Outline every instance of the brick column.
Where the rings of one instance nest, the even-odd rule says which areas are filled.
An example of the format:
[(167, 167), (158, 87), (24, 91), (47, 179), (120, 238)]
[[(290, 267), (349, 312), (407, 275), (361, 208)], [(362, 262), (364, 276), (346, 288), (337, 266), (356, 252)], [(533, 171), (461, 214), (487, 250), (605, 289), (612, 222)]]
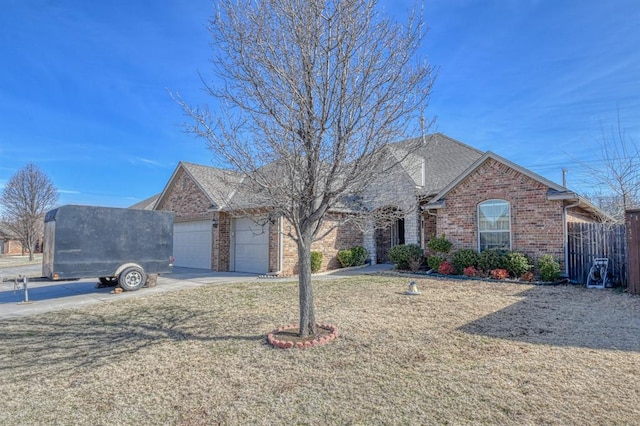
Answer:
[(413, 210), (406, 214), (404, 218), (405, 236), (405, 244), (420, 244), (419, 227), (420, 229), (420, 220), (419, 215), (417, 210)]

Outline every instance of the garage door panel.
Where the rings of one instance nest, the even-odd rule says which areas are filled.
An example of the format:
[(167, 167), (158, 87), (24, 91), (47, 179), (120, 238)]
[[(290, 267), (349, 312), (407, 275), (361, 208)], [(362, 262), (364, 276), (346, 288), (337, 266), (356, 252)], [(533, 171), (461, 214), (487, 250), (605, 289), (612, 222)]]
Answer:
[(248, 218), (239, 218), (235, 220), (235, 270), (239, 272), (264, 273), (268, 272), (268, 225), (261, 225)]
[(174, 248), (175, 266), (207, 269), (211, 269), (212, 230), (210, 221), (195, 221), (193, 222), (180, 222), (174, 224)]

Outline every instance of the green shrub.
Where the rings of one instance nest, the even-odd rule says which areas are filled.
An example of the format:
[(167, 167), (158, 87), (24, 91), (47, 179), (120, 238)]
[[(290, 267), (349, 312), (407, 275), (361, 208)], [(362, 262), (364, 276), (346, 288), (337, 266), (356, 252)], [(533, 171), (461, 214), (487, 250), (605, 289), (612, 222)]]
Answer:
[(479, 256), (478, 266), (483, 272), (488, 273), (494, 269), (504, 269), (504, 259), (505, 255), (504, 251), (492, 249), (493, 250), (486, 250), (481, 252)]
[(357, 246), (347, 249), (339, 250), (337, 257), (342, 267), (359, 266), (365, 264), (368, 253), (364, 247)]
[(353, 263), (353, 253), (352, 249), (343, 249), (338, 252), (337, 257), (342, 267), (350, 267)]
[(446, 239), (444, 234), (440, 237), (434, 237), (428, 241), (427, 246), (430, 250), (436, 253), (449, 253), (453, 244), (450, 241)]
[(510, 251), (505, 254), (503, 267), (509, 272), (509, 274), (513, 277), (517, 278), (521, 276), (526, 272), (530, 270), (533, 266), (530, 262), (529, 258), (525, 254), (518, 252)]
[(411, 269), (411, 266), (419, 262), (421, 264), (424, 258), (424, 254), (422, 249), (419, 245), (413, 244), (406, 245), (402, 244), (401, 245), (397, 245), (391, 248), (389, 252), (389, 259), (395, 264), (397, 269), (406, 270)]
[(437, 272), (439, 268), (442, 263), (446, 261), (446, 259), (445, 258), (440, 256), (435, 255), (433, 256), (429, 256), (427, 259), (427, 264), (429, 268)]
[(479, 260), (479, 255), (476, 250), (470, 249), (462, 249), (457, 251), (453, 254), (452, 261), (457, 273), (461, 273), (466, 268), (471, 267), (477, 268)]
[(351, 249), (353, 256), (352, 266), (357, 266), (364, 265), (366, 262), (368, 256), (368, 252), (367, 251), (364, 247), (360, 246), (356, 246)]
[(318, 272), (321, 268), (322, 264), (322, 260), (323, 256), (322, 252), (315, 251), (311, 251), (311, 256), (310, 260), (311, 266), (311, 272), (314, 273)]
[(560, 276), (561, 272), (560, 265), (558, 261), (552, 256), (547, 254), (542, 256), (538, 261), (538, 268), (539, 276), (542, 281), (553, 282), (558, 280)]

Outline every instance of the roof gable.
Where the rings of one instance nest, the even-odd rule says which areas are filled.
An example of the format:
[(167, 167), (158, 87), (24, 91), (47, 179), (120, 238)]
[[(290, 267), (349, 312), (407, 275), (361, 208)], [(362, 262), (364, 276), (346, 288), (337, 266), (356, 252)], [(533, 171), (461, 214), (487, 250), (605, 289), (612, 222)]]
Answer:
[(416, 186), (420, 188), (419, 192), (424, 195), (437, 193), (485, 154), (477, 149), (440, 133), (435, 133), (422, 137), (414, 138), (393, 144), (389, 146), (402, 166), (413, 181)]
[(180, 161), (159, 197), (155, 207), (156, 208), (164, 203), (172, 188), (177, 184), (177, 180), (181, 173), (186, 174), (209, 201), (212, 209), (219, 209), (225, 206), (233, 194), (232, 185), (229, 183), (236, 183), (241, 180), (238, 175), (232, 172), (214, 167)]
[(546, 186), (552, 190), (559, 192), (567, 192), (567, 189), (533, 172), (510, 161), (488, 150), (484, 155), (479, 158), (465, 170), (441, 190), (432, 200), (432, 202), (438, 201), (443, 198), (461, 182), (478, 169), (487, 161), (491, 159), (505, 165), (518, 172)]
[(516, 164), (490, 151), (488, 151), (447, 185), (422, 208), (427, 209), (435, 209), (444, 207), (444, 198), (464, 180), (491, 159), (510, 168), (523, 175), (539, 183), (548, 188), (546, 196), (548, 200), (562, 200), (575, 202), (575, 206), (578, 206), (601, 218), (606, 218), (609, 216), (585, 199), (574, 192), (541, 176), (534, 172)]

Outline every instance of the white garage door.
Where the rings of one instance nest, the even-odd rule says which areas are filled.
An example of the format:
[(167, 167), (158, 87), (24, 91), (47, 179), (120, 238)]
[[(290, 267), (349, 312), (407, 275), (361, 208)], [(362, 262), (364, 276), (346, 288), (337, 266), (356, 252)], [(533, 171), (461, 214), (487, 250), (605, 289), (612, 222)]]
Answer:
[(268, 224), (262, 226), (248, 218), (238, 218), (234, 220), (235, 242), (235, 249), (234, 253), (235, 271), (263, 274), (268, 272), (268, 255), (269, 251), (268, 240)]
[(175, 260), (175, 266), (196, 268), (211, 269), (212, 227), (210, 219), (205, 221), (181, 222), (174, 224), (174, 244), (173, 248)]

